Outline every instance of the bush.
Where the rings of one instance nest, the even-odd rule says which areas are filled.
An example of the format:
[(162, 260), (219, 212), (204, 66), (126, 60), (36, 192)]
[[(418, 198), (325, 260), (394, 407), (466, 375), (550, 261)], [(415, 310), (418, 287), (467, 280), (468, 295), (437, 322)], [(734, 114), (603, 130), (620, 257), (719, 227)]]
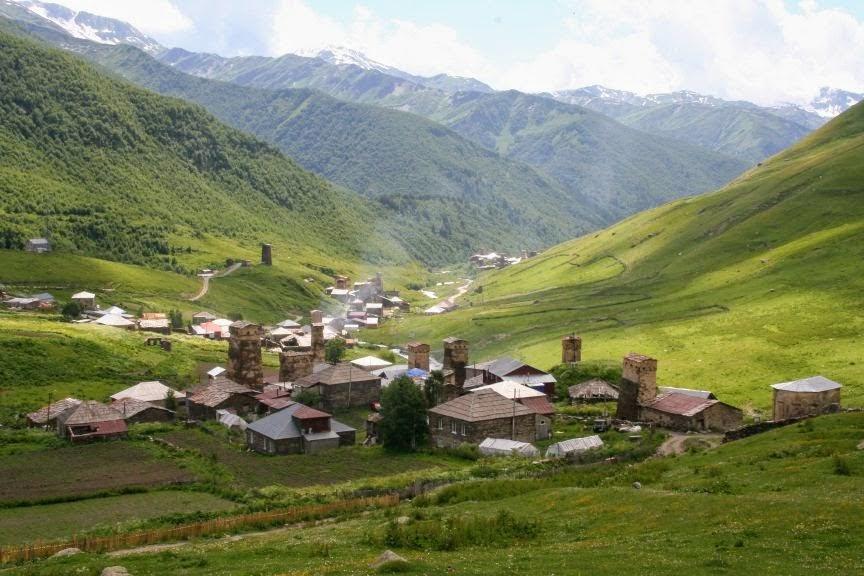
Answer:
[(343, 359), (346, 349), (346, 345), (344, 340), (340, 338), (333, 338), (325, 343), (325, 360), (329, 363), (334, 364), (338, 363)]
[(436, 518), (400, 524), (394, 520), (388, 523), (383, 539), (383, 545), (390, 547), (440, 551), (452, 551), (462, 547), (477, 545), (488, 546), (505, 546), (516, 540), (522, 541), (536, 537), (540, 531), (538, 522), (519, 518), (506, 510), (501, 510), (493, 517), (477, 516), (453, 516), (442, 519)]
[(61, 313), (67, 320), (75, 319), (80, 317), (81, 311), (80, 305), (77, 302), (71, 301), (62, 306)]
[(844, 457), (836, 453), (833, 457), (833, 464), (834, 474), (844, 476), (850, 476), (852, 473), (851, 467), (848, 460)]

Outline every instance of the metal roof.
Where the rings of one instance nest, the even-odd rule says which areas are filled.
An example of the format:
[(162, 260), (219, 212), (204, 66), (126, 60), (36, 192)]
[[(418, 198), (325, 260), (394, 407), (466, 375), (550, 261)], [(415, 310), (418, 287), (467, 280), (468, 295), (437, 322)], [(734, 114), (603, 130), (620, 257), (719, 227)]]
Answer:
[[(303, 436), (295, 421), (295, 413), (303, 409), (314, 410), (302, 404), (296, 403), (280, 411), (267, 416), (249, 424), (248, 429), (274, 440), (297, 438)], [(331, 418), (330, 423), (331, 429), (329, 435), (338, 432), (353, 431), (356, 430)]]
[(513, 399), (517, 399), (537, 397), (545, 397), (544, 393), (531, 388), (513, 380), (506, 379), (502, 381), (492, 384), (488, 384), (471, 389), (472, 394), (482, 390), (492, 390), (500, 394), (506, 398)]
[(596, 399), (600, 398), (617, 399), (619, 395), (618, 389), (610, 383), (601, 379), (593, 379), (568, 387), (568, 393), (569, 397), (579, 399)]
[(295, 382), (295, 386), (304, 387), (308, 387), (320, 384), (323, 385), (334, 385), (352, 382), (380, 382), (381, 378), (353, 365), (349, 362), (344, 362), (336, 365), (331, 365), (325, 369), (307, 376), (302, 377)]
[(658, 390), (662, 393), (679, 393), (704, 399), (716, 399), (716, 396), (710, 391), (671, 387), (659, 387)]
[(374, 369), (390, 367), (393, 364), (376, 356), (366, 356), (351, 361), (352, 364), (359, 367), (367, 369)]
[(74, 300), (77, 299), (93, 299), (95, 298), (95, 294), (88, 292), (84, 291), (73, 294), (70, 298)]
[(776, 390), (795, 392), (815, 393), (838, 389), (842, 387), (839, 383), (833, 381), (820, 375), (818, 375), (795, 381), (775, 384), (771, 386)]
[(713, 405), (718, 403), (718, 400), (707, 399), (678, 392), (672, 392), (657, 397), (655, 400), (646, 406), (651, 409), (666, 413), (687, 416), (693, 416)]
[(115, 400), (110, 406), (122, 414), (124, 418), (129, 418), (149, 409), (153, 409), (173, 414), (173, 411), (163, 407), (155, 405), (151, 403), (128, 397)]

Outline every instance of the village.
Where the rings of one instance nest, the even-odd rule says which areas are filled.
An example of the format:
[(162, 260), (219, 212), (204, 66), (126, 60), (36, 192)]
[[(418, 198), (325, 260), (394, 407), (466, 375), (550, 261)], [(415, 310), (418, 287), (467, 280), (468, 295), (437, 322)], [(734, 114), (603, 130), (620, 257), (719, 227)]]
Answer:
[[(411, 311), (396, 291), (385, 291), (381, 273), (365, 281), (351, 283), (346, 276), (336, 276), (327, 293), (341, 313), (326, 315), (320, 310), (311, 310), (308, 325), (289, 319), (272, 326), (220, 318), (206, 311), (195, 313), (189, 326), (180, 330), (167, 313), (143, 313), (139, 318), (114, 305), (102, 310), (92, 292), (77, 292), (70, 298), (83, 322), (150, 333), (141, 343), (171, 352), (173, 334), (227, 341), (226, 365), (209, 368), (200, 384), (184, 391), (160, 381), (136, 382), (107, 398), (58, 398), (25, 417), (27, 426), (48, 429), (72, 443), (124, 438), (132, 425), (151, 422), (217, 423), (243, 434), (246, 449), (263, 454), (311, 454), (357, 443), (358, 430), (333, 416), (346, 411), (368, 410), (361, 441), (366, 446), (380, 443), (383, 392), (397, 380), (410, 381), (427, 399), (425, 422), (430, 445), (443, 450), (471, 444), (486, 456), (575, 457), (604, 446), (601, 435), (611, 429), (629, 434), (635, 442), (646, 428), (691, 433), (721, 433), (732, 439), (811, 416), (840, 411), (840, 384), (819, 375), (773, 385), (773, 417), (769, 422), (744, 422), (743, 411), (718, 399), (711, 391), (659, 385), (658, 360), (635, 352), (622, 359), (620, 382), (595, 378), (572, 384), (564, 391), (552, 373), (508, 356), (475, 363), (470, 356), (470, 342), (456, 337), (446, 338), (434, 355), (430, 343), (412, 341), (391, 350), (383, 346), (395, 363), (374, 354), (343, 361), (344, 351), (355, 346), (359, 329), (373, 329), (394, 315)], [(560, 406), (599, 405), (604, 407), (587, 425), (593, 434), (562, 438), (555, 424)], [(561, 338), (561, 368), (581, 365), (583, 338), (571, 333)], [(12, 310), (49, 309), (57, 304), (49, 293), (25, 298), (6, 296), (5, 305)], [(278, 355), (278, 372), (265, 377), (262, 354)]]

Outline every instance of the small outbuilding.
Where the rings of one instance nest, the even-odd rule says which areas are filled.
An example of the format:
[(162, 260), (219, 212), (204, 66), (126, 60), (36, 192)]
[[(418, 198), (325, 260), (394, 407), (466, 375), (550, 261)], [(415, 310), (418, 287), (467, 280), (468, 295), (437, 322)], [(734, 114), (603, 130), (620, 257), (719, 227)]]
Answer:
[(545, 454), (547, 458), (559, 458), (572, 457), (602, 447), (603, 443), (602, 439), (597, 435), (593, 435), (586, 437), (569, 439), (550, 445)]
[(294, 383), (294, 390), (303, 390), (318, 391), (322, 405), (326, 410), (364, 406), (368, 406), (380, 400), (381, 378), (348, 362), (344, 362), (336, 365), (330, 365), (324, 369), (298, 379)]
[(255, 412), (258, 406), (258, 401), (255, 397), (259, 392), (225, 378), (217, 378), (198, 388), (187, 396), (187, 406), (189, 417), (198, 420), (216, 420), (218, 410), (225, 409), (238, 414), (243, 414)]
[(530, 443), (522, 442), (499, 438), (486, 438), (478, 447), (481, 454), (485, 456), (508, 456), (537, 457), (540, 453), (538, 449)]
[(774, 421), (838, 412), (840, 409), (841, 401), (840, 396), (842, 385), (822, 376), (813, 376), (804, 379), (772, 385), (773, 393), (773, 417)]
[(568, 394), (571, 404), (605, 402), (617, 401), (619, 394), (618, 388), (612, 384), (602, 379), (592, 379), (590, 380), (573, 385), (568, 388)]
[(45, 238), (36, 238), (28, 240), (25, 246), (25, 251), (39, 254), (43, 253), (47, 253), (51, 251), (51, 244), (49, 240)]
[(117, 314), (108, 313), (108, 314), (103, 315), (93, 322), (100, 325), (131, 330), (134, 330), (136, 326), (135, 322)]
[(665, 428), (693, 431), (727, 431), (740, 427), (743, 420), (742, 410), (714, 399), (708, 399), (698, 396), (681, 392), (672, 392), (659, 395), (651, 402), (640, 406), (641, 419)]

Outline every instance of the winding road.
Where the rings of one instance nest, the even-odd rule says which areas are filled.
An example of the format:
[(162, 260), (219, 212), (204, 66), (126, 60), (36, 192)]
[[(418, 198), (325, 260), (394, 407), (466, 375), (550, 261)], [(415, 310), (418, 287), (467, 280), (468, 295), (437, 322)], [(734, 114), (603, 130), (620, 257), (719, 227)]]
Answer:
[(201, 276), (202, 282), (202, 286), (198, 293), (193, 297), (188, 300), (193, 302), (202, 299), (208, 292), (211, 278), (224, 277), (228, 276), (242, 266), (242, 263), (235, 263), (227, 268), (222, 272), (218, 274)]

